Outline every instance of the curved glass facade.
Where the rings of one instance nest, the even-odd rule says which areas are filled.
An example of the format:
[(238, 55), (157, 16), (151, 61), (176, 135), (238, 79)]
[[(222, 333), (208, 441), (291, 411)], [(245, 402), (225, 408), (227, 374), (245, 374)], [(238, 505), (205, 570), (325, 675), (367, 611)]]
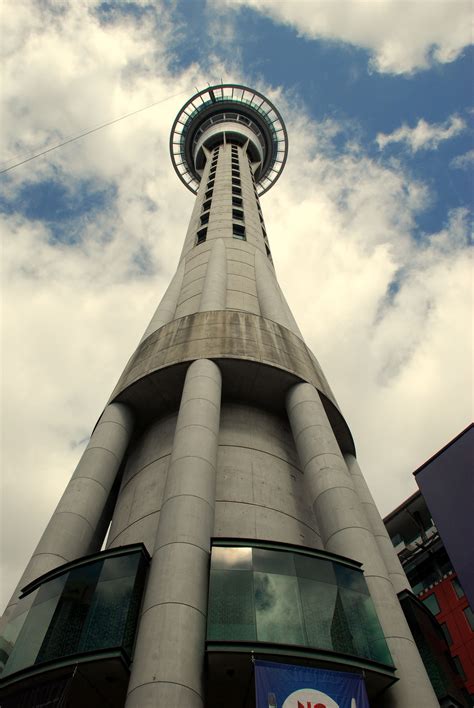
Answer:
[(8, 625), (2, 638), (2, 661), (0, 665), (0, 679), (4, 679), (20, 671), (48, 662), (63, 661), (69, 657), (76, 659), (80, 655), (88, 656), (116, 650), (129, 662), (131, 656), (139, 608), (144, 585), (146, 567), (148, 562), (143, 549), (140, 545), (102, 553), (55, 570), (38, 579), (31, 590), (34, 598), (27, 611), (19, 615)]
[(357, 564), (320, 552), (282, 548), (268, 544), (261, 547), (246, 545), (219, 545), (212, 547), (208, 613), (208, 640), (221, 642), (256, 642), (291, 645), (319, 651), (341, 653), (393, 667), (393, 662), (362, 572)]

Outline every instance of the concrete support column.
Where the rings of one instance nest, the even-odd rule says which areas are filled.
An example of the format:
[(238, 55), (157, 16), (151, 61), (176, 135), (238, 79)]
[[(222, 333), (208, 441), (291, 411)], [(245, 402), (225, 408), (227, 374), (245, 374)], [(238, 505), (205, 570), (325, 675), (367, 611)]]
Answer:
[(187, 371), (164, 493), (152, 562), (140, 622), (127, 699), (126, 708), (167, 708), (171, 706), (202, 707), (204, 703), (202, 680), (206, 626), (210, 540), (213, 531), (214, 517), (216, 473), (221, 394), (221, 373), (213, 362), (204, 359), (193, 362)]
[(227, 280), (226, 265), (226, 251), (223, 239), (217, 239), (213, 241), (211, 253), (207, 264), (206, 275), (200, 301), (199, 311), (225, 310), (226, 305)]
[(389, 576), (396, 593), (406, 589), (411, 591), (410, 585), (386, 529), (384, 524), (373, 499), (372, 495), (360, 469), (357, 459), (351, 454), (345, 454), (344, 459), (352, 478), (355, 489), (377, 544)]
[(419, 708), (435, 708), (437, 701), (392, 584), (389, 579), (385, 565), (354, 488), (352, 479), (339, 448), (317, 390), (309, 384), (297, 384), (289, 392), (287, 399), (287, 410), (297, 450), (304, 472), (308, 492), (326, 550), (350, 557), (362, 563), (366, 581), (396, 667), (399, 681), (388, 690), (384, 706), (415, 706)]
[(49, 570), (80, 557), (100, 550), (112, 512), (110, 501), (113, 486), (133, 429), (133, 417), (128, 407), (119, 403), (112, 403), (106, 407), (98, 423), (75, 471), (57, 507), (44, 532), (4, 614), (5, 621), (11, 619), (18, 613), (15, 608), (18, 603), (23, 611), (26, 605), (17, 599), (22, 587)]
[(158, 329), (172, 320), (174, 317), (178, 302), (183, 280), (185, 268), (185, 264), (182, 260), (176, 272), (171, 281), (141, 340), (142, 341)]

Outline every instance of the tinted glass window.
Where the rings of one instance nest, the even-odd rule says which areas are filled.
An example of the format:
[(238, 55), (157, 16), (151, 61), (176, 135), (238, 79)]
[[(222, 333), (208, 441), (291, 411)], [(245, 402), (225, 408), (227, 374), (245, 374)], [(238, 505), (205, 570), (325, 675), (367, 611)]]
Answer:
[[(116, 649), (130, 658), (145, 576), (145, 561), (141, 552), (134, 551), (123, 555), (102, 558), (73, 567), (41, 585), (36, 592), (32, 606), (21, 619), (22, 625), (5, 663), (4, 676), (46, 661), (64, 660), (77, 654), (105, 649)], [(15, 626), (7, 627), (5, 636), (14, 637)]]
[(326, 559), (276, 548), (224, 547), (214, 546), (212, 550), (208, 619), (208, 639), (224, 641), (252, 640), (302, 646), (340, 652), (370, 659), (389, 665), (393, 663), (375, 610), (362, 573), (354, 568)]
[(423, 604), (435, 615), (439, 613), (440, 612), (440, 608), (435, 594), (433, 593), (427, 597), (422, 600)]
[(457, 577), (452, 580), (452, 585), (458, 598), (462, 598), (464, 595), (464, 591), (460, 583), (458, 578)]

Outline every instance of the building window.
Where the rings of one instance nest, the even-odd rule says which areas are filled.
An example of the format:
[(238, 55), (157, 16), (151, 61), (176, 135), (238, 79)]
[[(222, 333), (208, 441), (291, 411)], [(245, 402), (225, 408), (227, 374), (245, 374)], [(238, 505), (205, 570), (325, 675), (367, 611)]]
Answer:
[(242, 194), (241, 188), (236, 186), (232, 186), (232, 194), (234, 195), (241, 196)]
[(17, 617), (6, 627), (5, 636), (9, 636), (12, 641), (2, 643), (2, 659), (5, 664), (1, 679), (11, 674), (48, 662), (76, 664), (76, 655), (96, 654), (100, 651), (123, 653), (128, 664), (131, 658), (135, 632), (146, 574), (148, 559), (141, 546), (135, 546), (116, 548), (68, 563), (47, 573), (35, 582), (39, 584), (30, 591), (33, 596), (30, 609), (22, 616), (20, 626)]
[(232, 157), (231, 161), (231, 165), (234, 167), (238, 169), (239, 167), (239, 162), (237, 158)]
[(453, 656), (453, 661), (457, 671), (464, 681), (466, 680), (466, 675), (461, 661), (459, 657), (460, 656)]
[(209, 212), (206, 212), (200, 216), (200, 219), (201, 227), (209, 222)]
[(207, 227), (204, 227), (197, 231), (196, 240), (196, 245), (198, 245), (206, 241), (207, 233)]
[(432, 594), (423, 599), (422, 600), (423, 604), (430, 610), (433, 615), (437, 615), (440, 611), (440, 608), (435, 594), (433, 592)]
[(215, 176), (216, 171), (216, 167), (212, 167), (209, 173), (209, 178), (214, 178)]
[(206, 189), (212, 189), (214, 185), (214, 179), (210, 179), (207, 184)]
[(232, 177), (238, 177), (236, 178), (240, 177), (240, 174), (238, 170), (232, 169)]
[(450, 646), (453, 642), (452, 643), (452, 638), (447, 625), (446, 623), (441, 623), (440, 626), (442, 630), (448, 645)]
[(236, 186), (240, 186), (241, 184), (241, 183), (240, 179), (234, 178), (232, 178), (232, 185)]
[(392, 666), (392, 660), (362, 572), (358, 567), (340, 563), (319, 553), (314, 555), (298, 552), (269, 543), (261, 547), (239, 545), (233, 546), (214, 545), (212, 549), (209, 594), (207, 636), (208, 642), (266, 642), (340, 652)]
[(265, 229), (263, 225), (263, 224), (261, 225), (262, 231), (264, 238), (267, 238), (267, 234)]
[(210, 199), (209, 199), (203, 203), (202, 207), (202, 211), (206, 211), (210, 209), (212, 200)]
[(204, 196), (206, 200), (210, 200), (212, 197), (213, 191), (211, 190), (208, 191), (207, 190)]
[(458, 598), (460, 598), (464, 597), (464, 591), (460, 583), (458, 578), (456, 577), (451, 581), (455, 592)]
[(238, 207), (242, 207), (243, 204), (243, 200), (241, 198), (233, 196), (232, 199), (232, 205)]
[(238, 209), (233, 209), (232, 212), (232, 217), (235, 219), (242, 220), (243, 222), (244, 217), (244, 213), (242, 210)]
[(242, 225), (233, 223), (233, 237), (242, 240), (246, 240), (245, 229), (246, 228)]
[(265, 247), (267, 256), (270, 257), (271, 257), (271, 253), (269, 248), (267, 244), (268, 243), (265, 243)]
[(463, 611), (469, 625), (472, 631), (474, 631), (474, 614), (470, 606), (467, 606)]

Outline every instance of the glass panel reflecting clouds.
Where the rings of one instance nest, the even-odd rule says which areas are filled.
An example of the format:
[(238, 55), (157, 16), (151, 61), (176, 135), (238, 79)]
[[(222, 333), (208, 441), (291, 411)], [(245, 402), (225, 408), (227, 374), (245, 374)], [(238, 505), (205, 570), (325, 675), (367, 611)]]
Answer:
[(271, 550), (259, 548), (253, 549), (253, 567), (255, 571), (259, 571), (267, 573), (274, 573), (286, 575), (295, 575), (295, 567), (293, 554), (289, 552)]
[(224, 570), (228, 569), (237, 570), (250, 570), (252, 567), (252, 549), (248, 547), (214, 547), (212, 550), (211, 565), (212, 569), (220, 569)]
[(239, 571), (211, 570), (208, 618), (208, 638), (215, 640), (223, 639), (244, 640), (256, 640), (255, 613), (253, 599), (253, 579), (251, 571)]
[(261, 641), (305, 645), (306, 641), (303, 626), (303, 621), (297, 582), (296, 577), (268, 573), (254, 572), (254, 586), (257, 629), (257, 639)]
[(224, 641), (254, 641), (304, 646), (366, 658), (389, 665), (393, 663), (363, 575), (359, 570), (331, 560), (275, 548), (223, 547), (215, 546), (212, 551), (208, 617), (208, 639)]

